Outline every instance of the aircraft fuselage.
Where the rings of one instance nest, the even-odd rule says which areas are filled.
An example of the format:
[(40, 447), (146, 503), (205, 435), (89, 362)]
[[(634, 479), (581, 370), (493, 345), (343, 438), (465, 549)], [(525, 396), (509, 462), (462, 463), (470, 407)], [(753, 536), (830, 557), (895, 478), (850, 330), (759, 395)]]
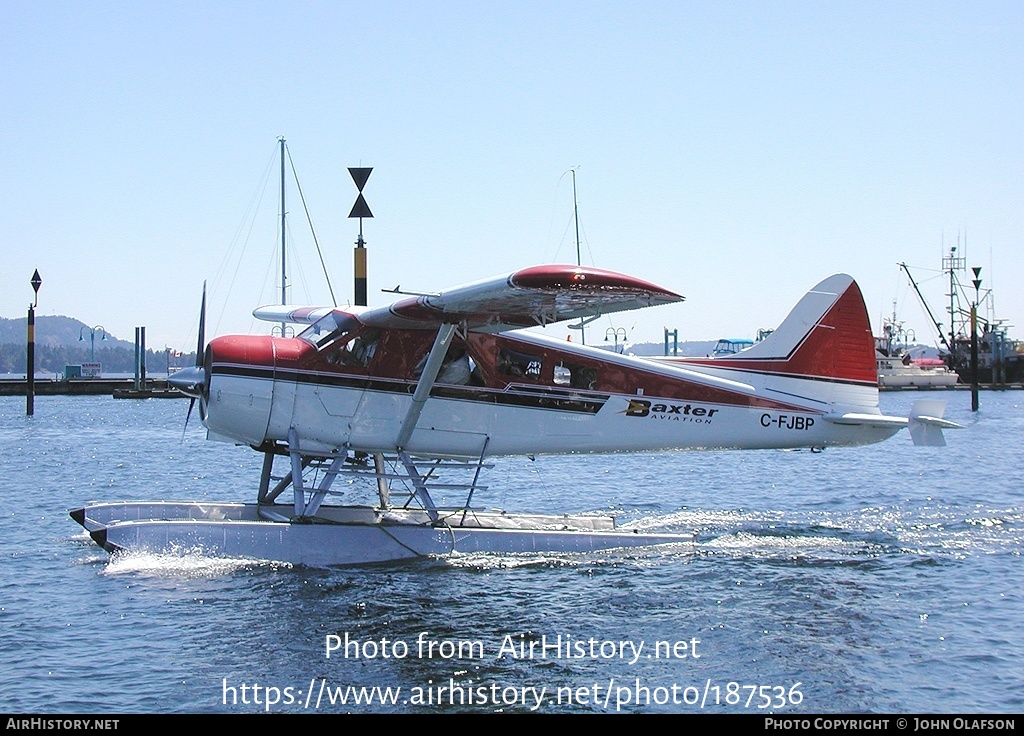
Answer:
[[(685, 362), (634, 358), (521, 332), (497, 334), (473, 333), (454, 339), (404, 449), (410, 452), (478, 456), (486, 449), (486, 455), (635, 451), (694, 448), (791, 448), (865, 444), (890, 438), (896, 429), (837, 425), (824, 418), (840, 405), (852, 411), (877, 411), (877, 388), (864, 382), (825, 380), (716, 367), (712, 361)], [(394, 451), (435, 333), (428, 330), (374, 329), (352, 321), (351, 328), (332, 339), (229, 336), (212, 340), (207, 424), (211, 437), (257, 446), (269, 441), (286, 441), (291, 427), (300, 427), (303, 451), (328, 452), (343, 448), (368, 452)]]

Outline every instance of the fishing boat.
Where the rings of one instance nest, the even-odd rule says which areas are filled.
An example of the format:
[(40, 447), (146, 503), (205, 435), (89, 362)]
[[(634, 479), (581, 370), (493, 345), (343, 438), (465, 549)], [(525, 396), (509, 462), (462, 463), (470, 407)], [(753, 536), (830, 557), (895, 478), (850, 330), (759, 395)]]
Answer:
[(878, 382), (880, 388), (945, 388), (956, 385), (959, 380), (958, 374), (950, 370), (940, 359), (924, 358), (911, 358), (909, 352), (897, 357), (882, 355), (880, 352), (877, 356), (878, 370)]
[[(1008, 337), (1006, 320), (994, 318), (992, 314), (992, 289), (981, 289), (980, 267), (972, 267), (974, 295), (961, 280), (967, 272), (967, 258), (953, 245), (942, 261), (942, 272), (948, 279), (948, 333), (943, 331), (943, 326), (936, 318), (906, 263), (900, 264), (937, 332), (945, 365), (965, 383), (971, 383), (975, 369), (971, 364), (976, 362), (977, 382), (985, 384), (1004, 385), (1024, 382), (1024, 342)], [(974, 350), (977, 356), (976, 361), (971, 361)]]
[(956, 372), (948, 368), (941, 359), (921, 356), (914, 357), (914, 353), (924, 351), (923, 347), (912, 348), (908, 343), (909, 336), (902, 323), (897, 321), (894, 316), (883, 323), (882, 336), (875, 338), (876, 358), (879, 388), (897, 389), (918, 388), (945, 388), (958, 384), (959, 377)]

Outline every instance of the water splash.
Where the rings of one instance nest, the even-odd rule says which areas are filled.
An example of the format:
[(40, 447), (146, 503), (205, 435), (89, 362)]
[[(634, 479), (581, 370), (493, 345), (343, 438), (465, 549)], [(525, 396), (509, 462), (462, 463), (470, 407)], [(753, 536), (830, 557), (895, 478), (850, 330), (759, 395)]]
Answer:
[(288, 569), (292, 567), (289, 563), (243, 558), (220, 557), (207, 554), (201, 547), (193, 548), (174, 548), (165, 552), (119, 552), (112, 555), (102, 574), (110, 576), (130, 574), (147, 574), (163, 577), (207, 578), (226, 576), (240, 570), (253, 568)]

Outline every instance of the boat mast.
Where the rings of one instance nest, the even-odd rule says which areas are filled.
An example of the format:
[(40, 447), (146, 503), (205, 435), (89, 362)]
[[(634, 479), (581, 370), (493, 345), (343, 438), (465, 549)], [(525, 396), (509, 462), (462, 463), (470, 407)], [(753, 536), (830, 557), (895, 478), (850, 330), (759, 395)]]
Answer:
[[(581, 267), (581, 257), (578, 212), (578, 203), (576, 185), (576, 179), (575, 168), (571, 169), (573, 186), (574, 214), (576, 242), (577, 265)], [(585, 321), (581, 316), (578, 328), (581, 336), (581, 344), (585, 345)]]
[(572, 169), (574, 208), (575, 231), (576, 241), (577, 265), (581, 267), (580, 237), (579, 232), (578, 205), (575, 169)]
[[(957, 271), (966, 271), (966, 257), (957, 253), (960, 239), (958, 234), (957, 246), (952, 246), (947, 257), (943, 257), (942, 264), (943, 270), (948, 272), (949, 278), (949, 343), (950, 353), (959, 353), (959, 347), (956, 340), (958, 333), (965, 332), (964, 327), (965, 321), (962, 316), (965, 311), (959, 308), (960, 293), (959, 281), (956, 274)], [(966, 242), (964, 244), (966, 250)]]
[(947, 350), (952, 351), (951, 343), (947, 341), (944, 335), (941, 323), (937, 321), (933, 314), (927, 301), (921, 291), (916, 281), (910, 272), (909, 268), (905, 262), (901, 262), (899, 265), (906, 274), (921, 303), (936, 329), (940, 341), (946, 346)]
[[(286, 274), (286, 229), (285, 176), (285, 137), (279, 137), (280, 151), (280, 201), (281, 223), (281, 302), (282, 306), (287, 304), (286, 287), (287, 287)], [(281, 322), (281, 336), (286, 337), (285, 331), (287, 323)]]

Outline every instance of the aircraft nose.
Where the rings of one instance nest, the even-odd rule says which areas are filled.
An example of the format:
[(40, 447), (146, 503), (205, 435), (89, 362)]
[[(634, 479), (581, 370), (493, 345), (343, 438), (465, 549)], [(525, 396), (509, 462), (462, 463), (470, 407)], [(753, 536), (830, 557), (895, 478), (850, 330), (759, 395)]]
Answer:
[(167, 379), (167, 383), (176, 389), (188, 396), (197, 399), (202, 397), (202, 391), (205, 380), (205, 368), (202, 366), (195, 366), (181, 369), (169, 375)]

